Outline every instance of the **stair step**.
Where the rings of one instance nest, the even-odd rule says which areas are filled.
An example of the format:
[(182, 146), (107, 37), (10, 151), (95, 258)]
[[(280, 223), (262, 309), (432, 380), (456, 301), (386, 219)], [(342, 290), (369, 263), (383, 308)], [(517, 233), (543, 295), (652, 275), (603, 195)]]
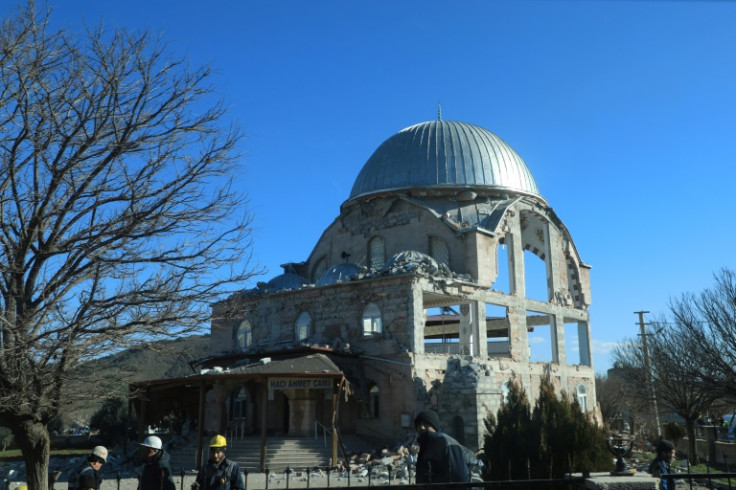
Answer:
[[(312, 438), (269, 438), (267, 442), (266, 467), (273, 471), (281, 471), (287, 468), (298, 469), (329, 465), (331, 460), (331, 446), (325, 447), (323, 440), (316, 440)], [(251, 439), (231, 440), (228, 445), (227, 457), (240, 465), (242, 469), (251, 472), (260, 471), (260, 438), (252, 438)], [(192, 469), (196, 466), (194, 462), (196, 451), (196, 442), (187, 446), (183, 446), (170, 450), (172, 471), (177, 472), (182, 468), (186, 470)]]

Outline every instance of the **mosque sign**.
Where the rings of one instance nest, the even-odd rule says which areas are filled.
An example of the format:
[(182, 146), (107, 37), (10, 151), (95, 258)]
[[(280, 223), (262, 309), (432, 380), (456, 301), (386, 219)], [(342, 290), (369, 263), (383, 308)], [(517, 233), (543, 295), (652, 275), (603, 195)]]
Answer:
[(275, 390), (294, 389), (332, 389), (333, 378), (280, 378), (268, 378), (268, 387), (270, 393)]

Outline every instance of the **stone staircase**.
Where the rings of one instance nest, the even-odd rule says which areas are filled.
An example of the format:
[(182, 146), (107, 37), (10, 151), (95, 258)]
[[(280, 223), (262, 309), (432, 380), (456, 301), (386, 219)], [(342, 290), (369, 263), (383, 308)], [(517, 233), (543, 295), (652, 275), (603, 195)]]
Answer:
[[(331, 455), (331, 443), (328, 438), (326, 447), (323, 439), (317, 439), (310, 437), (301, 438), (269, 437), (267, 443), (266, 467), (271, 471), (282, 471), (287, 468), (298, 469), (329, 466)], [(227, 458), (236, 462), (240, 465), (241, 469), (250, 472), (260, 472), (260, 437), (253, 437), (228, 441)], [(171, 457), (170, 465), (174, 474), (178, 475), (183, 468), (187, 473), (193, 471), (196, 467), (196, 442), (168, 450)], [(203, 458), (208, 458), (207, 446), (205, 443)], [(343, 456), (338, 452), (339, 457)]]

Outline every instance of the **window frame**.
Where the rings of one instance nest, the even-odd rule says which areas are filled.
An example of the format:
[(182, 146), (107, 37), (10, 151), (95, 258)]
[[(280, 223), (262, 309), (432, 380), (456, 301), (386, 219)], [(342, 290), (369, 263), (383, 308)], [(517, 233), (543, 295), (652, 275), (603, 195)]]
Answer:
[[(368, 255), (369, 261), (368, 261), (370, 269), (380, 270), (385, 266), (386, 260), (385, 241), (382, 237), (378, 236), (374, 236), (369, 240), (368, 245)], [(374, 250), (374, 244), (380, 244), (380, 250)], [(380, 254), (379, 261), (376, 256)]]
[[(252, 344), (252, 334), (253, 330), (251, 322), (246, 318), (241, 321), (238, 325), (235, 330), (235, 344), (240, 351), (243, 351), (249, 348)], [(241, 343), (241, 333), (243, 333), (243, 340)]]
[[(297, 317), (294, 325), (295, 341), (300, 342), (310, 337), (313, 333), (313, 322), (310, 314), (306, 311), (301, 311)], [(300, 336), (301, 330), (305, 329), (304, 336)], [(306, 318), (308, 323), (304, 324), (302, 320)]]
[[(370, 302), (364, 307), (361, 319), (362, 337), (371, 337), (381, 335), (383, 334), (383, 330), (382, 313), (380, 308), (375, 302)], [(370, 329), (366, 329), (366, 321), (370, 321)], [(374, 311), (369, 312), (369, 308)]]
[(369, 410), (370, 418), (374, 419), (378, 419), (380, 416), (380, 389), (377, 384), (374, 383), (369, 390)]
[[(443, 264), (449, 267), (451, 258), (450, 249), (448, 242), (440, 236), (436, 235), (429, 235), (429, 255), (439, 264)], [(446, 255), (446, 260), (442, 260), (438, 256), (441, 252)]]
[(576, 395), (578, 403), (580, 406), (583, 413), (587, 412), (587, 404), (588, 406), (587, 399), (588, 397), (587, 388), (584, 383), (579, 383), (576, 388)]

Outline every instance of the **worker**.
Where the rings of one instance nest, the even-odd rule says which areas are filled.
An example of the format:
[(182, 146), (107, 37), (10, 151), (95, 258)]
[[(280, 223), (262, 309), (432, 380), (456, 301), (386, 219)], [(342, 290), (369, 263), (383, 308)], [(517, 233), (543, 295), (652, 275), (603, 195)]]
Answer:
[(218, 434), (211, 438), (209, 446), (210, 457), (206, 465), (200, 470), (192, 487), (192, 490), (244, 490), (244, 480), (239, 466), (237, 463), (226, 458), (227, 442), (225, 437)]

